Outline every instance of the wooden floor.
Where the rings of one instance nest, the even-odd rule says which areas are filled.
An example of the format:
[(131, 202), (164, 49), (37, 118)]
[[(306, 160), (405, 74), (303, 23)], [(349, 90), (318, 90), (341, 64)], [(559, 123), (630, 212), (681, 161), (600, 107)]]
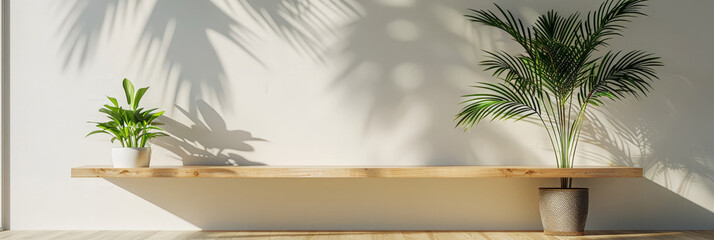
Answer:
[(0, 233), (0, 239), (6, 240), (25, 239), (39, 240), (50, 239), (84, 240), (95, 239), (112, 239), (133, 240), (148, 239), (152, 240), (177, 239), (211, 240), (248, 239), (285, 240), (289, 239), (320, 240), (332, 239), (367, 240), (375, 239), (384, 240), (414, 240), (425, 239), (430, 240), (449, 239), (519, 240), (542, 239), (714, 239), (714, 231), (589, 231), (586, 236), (574, 237), (551, 237), (545, 236), (540, 232), (491, 232), (485, 231), (463, 232), (440, 231), (436, 232), (400, 232), (396, 231), (384, 232), (289, 232), (285, 231), (271, 232), (260, 232), (256, 231), (242, 232), (196, 231), (5, 231)]

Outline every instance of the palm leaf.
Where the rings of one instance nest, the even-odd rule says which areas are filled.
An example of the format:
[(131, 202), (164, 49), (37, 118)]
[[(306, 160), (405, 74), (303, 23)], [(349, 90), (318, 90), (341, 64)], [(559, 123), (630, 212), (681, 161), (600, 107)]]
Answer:
[(530, 42), (532, 37), (531, 30), (525, 27), (523, 23), (520, 19), (516, 19), (510, 11), (504, 11), (498, 4), (494, 4), (499, 11), (503, 19), (493, 12), (486, 10), (481, 10), (469, 9), (472, 15), (464, 15), (471, 21), (481, 23), (485, 25), (498, 28), (506, 32), (513, 37), (514, 40), (527, 50), (530, 49)]
[(600, 102), (591, 102), (602, 97), (607, 97), (613, 99), (621, 99), (629, 95), (639, 98), (641, 96), (645, 96), (651, 87), (650, 82), (657, 78), (654, 68), (662, 65), (659, 58), (642, 51), (632, 51), (625, 54), (620, 57), (621, 53), (608, 53), (602, 58), (598, 68), (593, 69), (593, 74), (588, 78), (588, 82), (581, 87), (580, 94), (578, 99), (581, 104), (586, 102), (592, 104), (602, 103)]
[(462, 103), (468, 103), (457, 116), (458, 121), (457, 125), (465, 126), (468, 130), (483, 119), (489, 117), (493, 119), (509, 119), (516, 118), (516, 120), (520, 120), (526, 117), (536, 114), (540, 114), (540, 105), (533, 96), (515, 87), (515, 85), (508, 82), (504, 84), (481, 83), (473, 87), (489, 91), (492, 93), (471, 94), (463, 96), (469, 98)]

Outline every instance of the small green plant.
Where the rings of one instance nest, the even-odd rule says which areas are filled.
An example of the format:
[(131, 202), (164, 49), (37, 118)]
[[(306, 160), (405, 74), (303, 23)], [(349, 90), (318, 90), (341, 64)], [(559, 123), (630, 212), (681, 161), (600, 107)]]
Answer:
[[(533, 26), (526, 26), (510, 12), (496, 5), (499, 13), (483, 10), (471, 10), (471, 14), (466, 16), (469, 20), (502, 30), (512, 37), (522, 48), (522, 53), (513, 54), (502, 51), (486, 52), (488, 59), (480, 63), (503, 82), (497, 83), (479, 83), (474, 87), (481, 92), (466, 95), (465, 107), (457, 114), (458, 125), (470, 128), (485, 118), (520, 120), (532, 116), (545, 127), (554, 150), (557, 167), (562, 168), (572, 167), (587, 109), (603, 105), (606, 100), (618, 100), (631, 96), (638, 98), (645, 96), (651, 89), (650, 82), (657, 78), (654, 68), (662, 65), (658, 57), (644, 51), (614, 52), (605, 50), (609, 40), (622, 35), (625, 28), (624, 24), (639, 16), (646, 15), (642, 10), (647, 0), (605, 0), (596, 11), (589, 12), (584, 19), (577, 12), (566, 17), (551, 10), (538, 18)], [(565, 178), (560, 180), (563, 188), (571, 187), (572, 179)]]
[(146, 110), (139, 108), (139, 102), (149, 87), (141, 88), (135, 92), (133, 83), (125, 78), (122, 83), (129, 109), (125, 109), (120, 106), (116, 98), (107, 96), (112, 105), (106, 105), (98, 110), (107, 115), (110, 121), (102, 122), (89, 122), (97, 125), (100, 130), (91, 131), (87, 136), (102, 133), (112, 136), (111, 142), (119, 141), (123, 147), (146, 147), (148, 140), (161, 136), (167, 136), (163, 129), (157, 126), (162, 125), (155, 120), (164, 113), (164, 111), (156, 112), (157, 108)]

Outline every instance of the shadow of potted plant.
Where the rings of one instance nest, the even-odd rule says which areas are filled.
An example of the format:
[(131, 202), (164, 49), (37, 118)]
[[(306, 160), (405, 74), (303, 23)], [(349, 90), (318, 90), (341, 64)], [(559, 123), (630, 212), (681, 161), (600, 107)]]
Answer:
[(157, 112), (157, 108), (149, 109), (139, 108), (139, 102), (149, 87), (141, 88), (136, 91), (133, 84), (128, 79), (124, 79), (122, 83), (129, 109), (125, 109), (119, 104), (116, 98), (107, 96), (111, 103), (104, 106), (98, 110), (107, 115), (110, 121), (102, 122), (89, 122), (97, 125), (96, 126), (99, 130), (92, 131), (87, 136), (98, 134), (107, 134), (111, 136), (111, 143), (117, 141), (122, 145), (112, 149), (112, 160), (115, 168), (125, 168), (146, 167), (150, 166), (151, 149), (148, 145), (148, 140), (161, 136), (167, 136), (163, 129), (157, 126), (162, 125), (155, 120), (164, 113), (163, 111)]
[[(657, 79), (654, 68), (662, 65), (659, 58), (643, 51), (617, 52), (609, 51), (601, 53), (611, 38), (622, 35), (625, 28), (623, 24), (638, 16), (646, 15), (641, 11), (647, 0), (607, 0), (595, 11), (589, 12), (583, 20), (578, 12), (565, 17), (552, 10), (539, 17), (533, 26), (526, 26), (510, 12), (496, 5), (498, 12), (471, 9), (470, 15), (465, 15), (469, 20), (503, 30), (521, 46), (525, 53), (512, 54), (502, 51), (486, 52), (487, 60), (480, 62), (489, 71), (493, 71), (493, 76), (502, 79), (501, 83), (479, 83), (475, 86), (480, 92), (464, 96), (466, 105), (457, 115), (458, 125), (469, 129), (485, 118), (504, 120), (509, 119), (520, 120), (528, 118), (534, 119), (545, 128), (552, 146), (557, 168), (572, 168), (584, 120), (589, 106), (596, 107), (603, 105), (605, 100), (619, 100), (629, 96), (639, 98), (646, 95), (651, 88), (650, 82)], [(560, 188), (540, 188), (540, 211), (545, 235), (583, 235), (588, 211), (588, 188), (572, 188), (572, 178), (561, 178)]]
[(265, 139), (254, 137), (252, 133), (244, 130), (229, 129), (225, 119), (219, 112), (203, 100), (198, 100), (188, 110), (176, 105), (176, 109), (189, 121), (184, 123), (164, 115), (158, 119), (164, 124), (163, 128), (170, 136), (153, 142), (158, 146), (170, 151), (186, 166), (200, 165), (205, 166), (237, 166), (264, 165), (264, 163), (252, 161), (244, 157), (242, 153), (255, 151), (251, 142), (265, 142)]

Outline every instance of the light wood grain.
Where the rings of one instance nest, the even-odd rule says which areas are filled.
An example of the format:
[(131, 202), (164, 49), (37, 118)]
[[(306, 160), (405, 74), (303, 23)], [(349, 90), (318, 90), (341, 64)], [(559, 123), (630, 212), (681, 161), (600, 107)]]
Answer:
[(165, 239), (188, 240), (223, 240), (232, 239), (271, 240), (405, 240), (451, 240), (466, 239), (495, 240), (507, 239), (534, 240), (563, 239), (639, 239), (658, 240), (662, 239), (709, 240), (714, 238), (714, 231), (586, 231), (586, 236), (566, 237), (544, 236), (542, 232), (534, 231), (526, 231), (522, 232), (516, 231), (502, 232), (480, 231), (369, 231), (362, 232), (340, 231), (222, 231), (80, 231), (2, 231), (0, 235), (0, 239), (9, 240), (29, 239), (38, 240), (78, 240), (101, 239), (161, 240)]
[(71, 177), (116, 178), (489, 178), (510, 177), (517, 178), (639, 178), (643, 176), (642, 168), (624, 167), (596, 167), (556, 168), (549, 166), (435, 166), (413, 167), (367, 167), (363, 166), (351, 167), (313, 167), (297, 166), (293, 167), (281, 166), (183, 166), (139, 168), (114, 168), (110, 166), (86, 166), (71, 169)]

